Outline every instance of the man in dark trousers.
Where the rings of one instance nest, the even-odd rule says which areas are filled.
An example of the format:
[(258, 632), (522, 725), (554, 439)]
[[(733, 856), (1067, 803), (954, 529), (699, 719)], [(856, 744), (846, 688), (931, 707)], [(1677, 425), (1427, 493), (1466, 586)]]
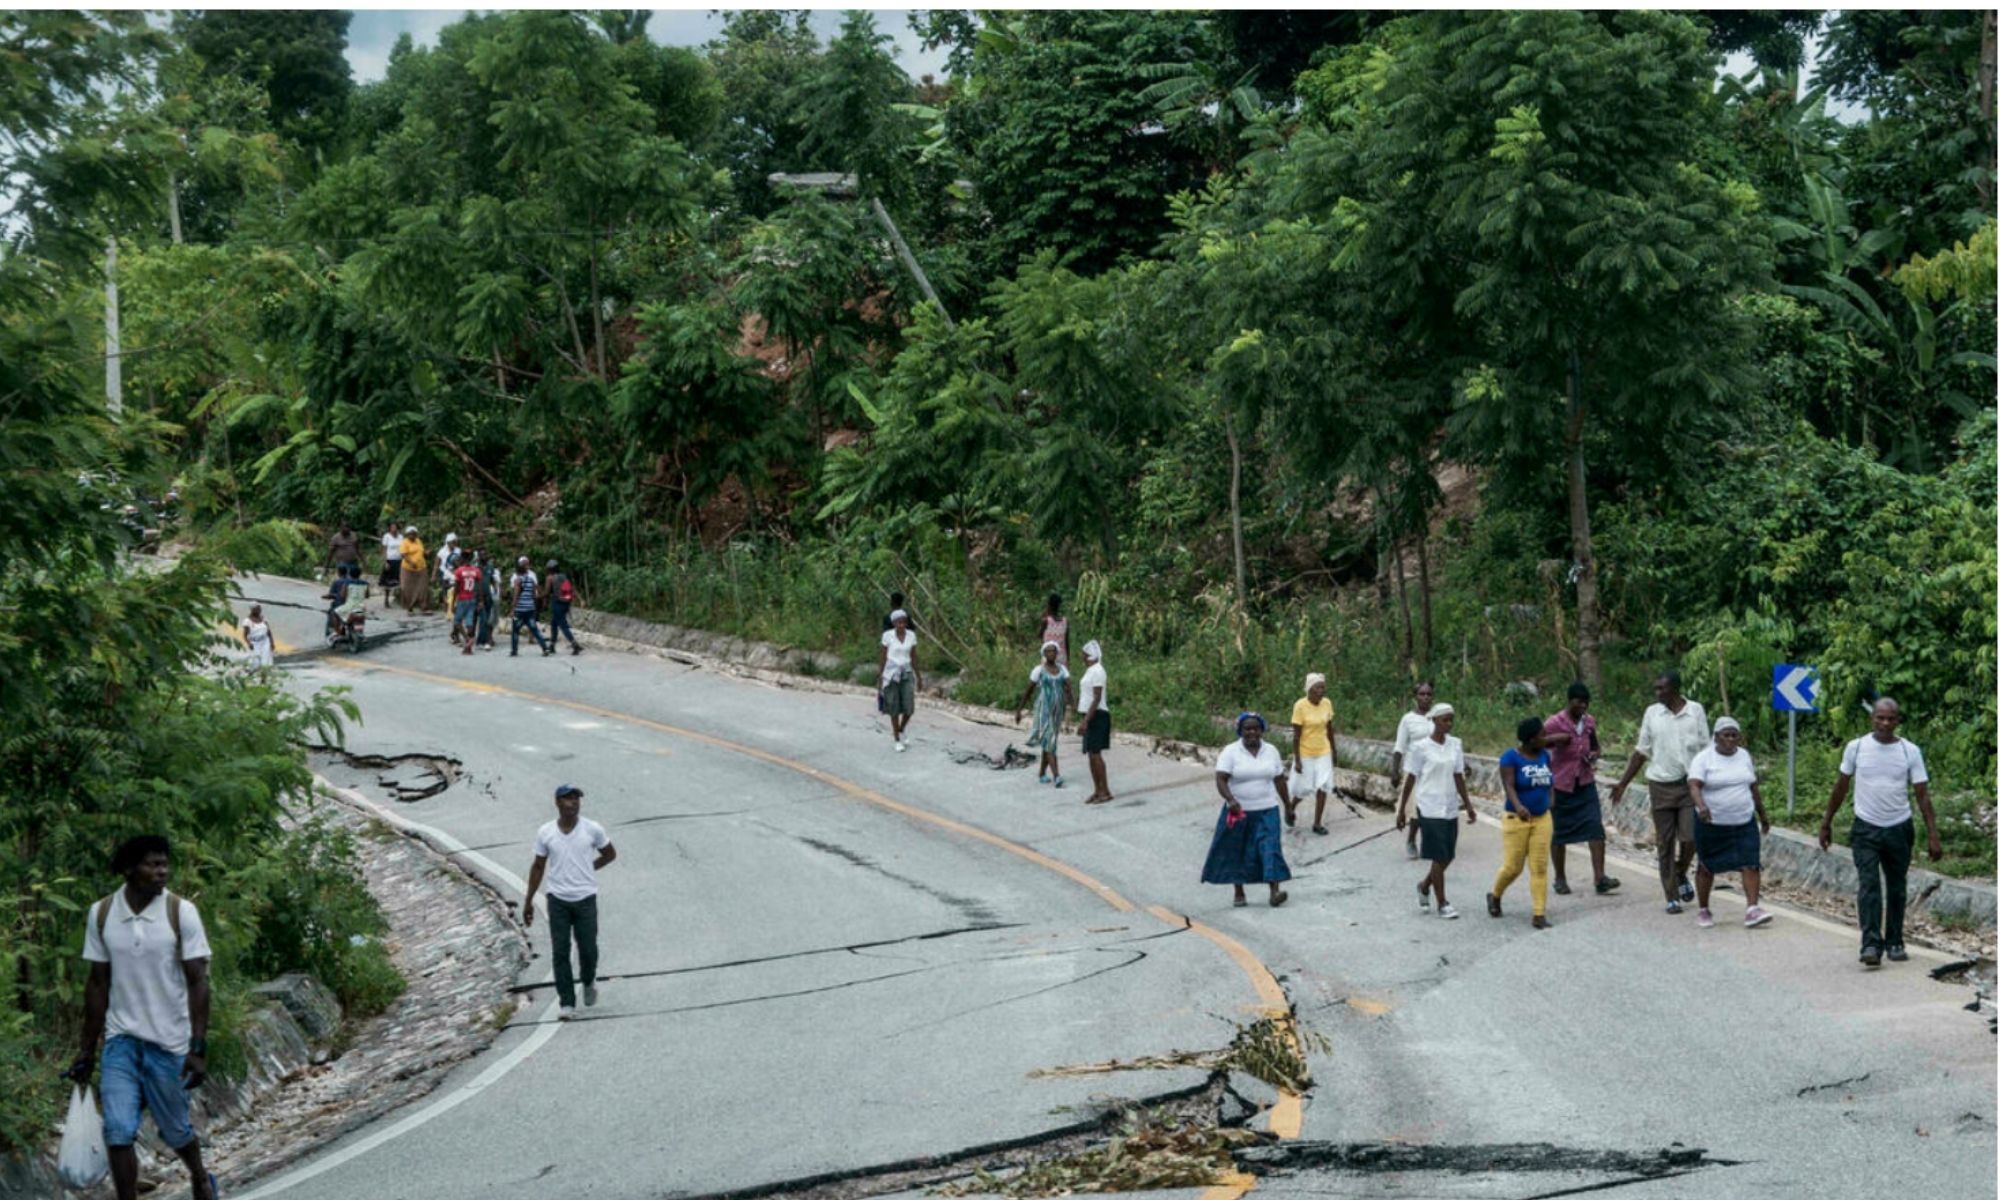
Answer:
[(554, 646), (559, 635), (567, 639), (573, 655), (581, 654), (581, 648), (570, 626), (569, 613), (575, 598), (575, 584), (568, 574), (560, 570), (557, 560), (551, 559), (546, 562), (547, 576), (544, 583), (550, 606), (550, 624), (549, 643)]
[(518, 656), (519, 634), (524, 624), (544, 656), (553, 655), (554, 649), (543, 638), (536, 624), (536, 612), (539, 581), (530, 566), (530, 559), (521, 555), (511, 581), (512, 603), (512, 622), (510, 656)]
[(328, 567), (338, 575), (342, 568), (351, 565), (357, 573), (360, 567), (359, 540), (349, 522), (343, 521), (338, 530), (329, 540)]
[(144, 834), (124, 841), (113, 856), (112, 867), (125, 878), (124, 887), (91, 907), (86, 917), (83, 956), (91, 965), (85, 991), (80, 1053), (65, 1075), (77, 1083), (88, 1083), (102, 1038), (101, 1087), (103, 1134), (117, 1200), (136, 1200), (139, 1162), (133, 1147), (143, 1111), (150, 1112), (161, 1139), (188, 1167), (194, 1200), (215, 1200), (215, 1181), (204, 1166), (200, 1144), (190, 1122), (188, 1094), (205, 1080), (210, 1000), (209, 973), (210, 949), (199, 912), (192, 903), (165, 890), (171, 866), (166, 838)]
[(533, 862), (522, 907), (523, 924), (531, 927), (534, 917), (533, 901), (546, 876), (553, 973), (559, 1001), (559, 1020), (573, 1018), (577, 999), (570, 957), (571, 940), (575, 941), (582, 978), (584, 1006), (594, 1006), (599, 998), (596, 986), (598, 917), (596, 872), (616, 860), (617, 853), (602, 825), (579, 816), (583, 792), (573, 785), (563, 784), (555, 792), (556, 819), (542, 825), (535, 838)]
[(1942, 845), (1928, 791), (1928, 773), (1920, 748), (1896, 733), (1902, 719), (1897, 701), (1884, 696), (1871, 707), (1871, 732), (1846, 744), (1817, 840), (1823, 851), (1831, 845), (1833, 821), (1852, 790), (1855, 810), (1849, 845), (1859, 877), (1857, 904), (1862, 939), (1860, 961), (1868, 969), (1880, 966), (1884, 952), (1893, 963), (1907, 960), (1903, 937), (1908, 875), (1916, 843), (1911, 801), (1912, 794), (1926, 824), (1926, 850), (1932, 862), (1942, 858)]

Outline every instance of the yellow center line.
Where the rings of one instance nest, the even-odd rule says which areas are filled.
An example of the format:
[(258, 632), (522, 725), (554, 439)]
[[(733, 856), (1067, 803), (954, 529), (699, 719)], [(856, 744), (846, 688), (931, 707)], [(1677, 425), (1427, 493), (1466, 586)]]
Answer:
[[(902, 802), (811, 765), (751, 745), (585, 702), (376, 662), (370, 664), (331, 656), (320, 661), (332, 666), (363, 671), (380, 671), (452, 687), (566, 708), (712, 746), (801, 774), (855, 799), (1012, 854), (1082, 886), (1117, 912), (1133, 912), (1139, 907), (1110, 886), (1079, 869), (1028, 846), (970, 824)], [(1149, 905), (1144, 911), (1168, 926), (1190, 930), (1220, 948), (1249, 980), (1266, 1015), (1281, 1018), (1289, 1014), (1289, 1002), (1273, 973), (1245, 945), (1221, 931), (1159, 905)], [(1303, 1107), (1301, 1095), (1283, 1088), (1270, 1116), (1270, 1131), (1280, 1139), (1297, 1139), (1302, 1129)], [(1237, 1200), (1254, 1187), (1255, 1177), (1239, 1173), (1204, 1193), (1201, 1200)], [(1288, 1022), (1281, 1023), (1302, 1058), (1303, 1052)], [(287, 654), (292, 651), (274, 640), (274, 647)]]

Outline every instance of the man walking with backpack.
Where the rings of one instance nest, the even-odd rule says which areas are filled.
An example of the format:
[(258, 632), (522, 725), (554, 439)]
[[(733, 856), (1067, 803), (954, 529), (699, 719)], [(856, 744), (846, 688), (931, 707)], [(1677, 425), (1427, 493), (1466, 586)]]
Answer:
[(559, 569), (557, 560), (549, 559), (546, 565), (548, 575), (544, 583), (550, 599), (550, 618), (551, 628), (549, 639), (551, 646), (555, 646), (558, 635), (567, 638), (573, 656), (580, 654), (582, 649), (570, 627), (569, 612), (575, 597), (575, 588), (572, 579)]
[(180, 1157), (189, 1170), (194, 1200), (216, 1200), (215, 1180), (203, 1165), (200, 1144), (190, 1122), (188, 1094), (205, 1080), (210, 997), (208, 972), (210, 951), (201, 917), (193, 904), (165, 890), (171, 861), (165, 837), (145, 834), (126, 840), (113, 855), (113, 869), (125, 877), (125, 886), (91, 907), (86, 922), (83, 956), (91, 965), (86, 985), (80, 1054), (64, 1075), (79, 1084), (88, 1082), (102, 1037), (101, 1088), (104, 1139), (117, 1200), (136, 1200), (139, 1162), (133, 1147), (143, 1111), (150, 1112), (162, 1140)]

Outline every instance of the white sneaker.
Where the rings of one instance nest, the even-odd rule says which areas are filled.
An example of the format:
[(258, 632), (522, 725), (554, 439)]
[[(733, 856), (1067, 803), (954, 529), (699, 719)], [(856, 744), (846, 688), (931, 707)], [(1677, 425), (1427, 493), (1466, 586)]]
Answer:
[(1430, 897), (1427, 891), (1420, 885), (1418, 889), (1419, 895), (1419, 912), (1428, 913), (1431, 907)]
[(1438, 914), (1440, 918), (1450, 920), (1458, 919), (1460, 915), (1453, 905), (1447, 903), (1439, 909)]
[(598, 988), (593, 984), (585, 984), (583, 988), (582, 999), (585, 1007), (594, 1007), (598, 1000)]
[(1773, 916), (1758, 906), (1752, 906), (1746, 911), (1744, 922), (1746, 928), (1755, 928), (1763, 926), (1772, 920)]
[(1420, 856), (1420, 850), (1415, 842), (1410, 842), (1406, 844), (1406, 858), (1409, 860), (1417, 860)]
[(570, 1021), (575, 1015), (575, 1010), (574, 1006), (566, 1006), (559, 1006), (557, 1017), (558, 1021)]
[(895, 744), (896, 752), (901, 753), (906, 752), (906, 745), (902, 740), (898, 739)]

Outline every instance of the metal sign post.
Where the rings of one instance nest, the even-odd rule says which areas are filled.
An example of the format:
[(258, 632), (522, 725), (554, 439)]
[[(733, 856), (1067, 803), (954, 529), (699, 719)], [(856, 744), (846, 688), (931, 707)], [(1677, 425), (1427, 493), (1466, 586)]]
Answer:
[(1787, 820), (1791, 819), (1795, 810), (1797, 717), (1799, 712), (1817, 712), (1819, 679), (1815, 668), (1805, 665), (1780, 663), (1773, 667), (1772, 705), (1774, 710), (1786, 712), (1788, 717), (1787, 761)]
[(1788, 718), (1787, 770), (1787, 817), (1788, 821), (1792, 818), (1795, 806), (1796, 752), (1797, 710), (1792, 710), (1787, 712)]

